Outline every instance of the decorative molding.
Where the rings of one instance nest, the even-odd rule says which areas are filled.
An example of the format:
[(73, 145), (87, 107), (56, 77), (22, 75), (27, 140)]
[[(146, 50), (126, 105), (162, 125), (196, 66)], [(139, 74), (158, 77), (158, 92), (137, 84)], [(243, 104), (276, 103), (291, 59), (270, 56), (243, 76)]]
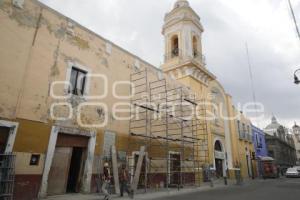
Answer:
[(181, 68), (177, 68), (179, 69), (176, 69), (177, 74), (177, 78), (182, 78), (183, 75), (182, 72)]
[(171, 79), (175, 80), (176, 78), (175, 73), (172, 71), (171, 71), (168, 73), (171, 78)]

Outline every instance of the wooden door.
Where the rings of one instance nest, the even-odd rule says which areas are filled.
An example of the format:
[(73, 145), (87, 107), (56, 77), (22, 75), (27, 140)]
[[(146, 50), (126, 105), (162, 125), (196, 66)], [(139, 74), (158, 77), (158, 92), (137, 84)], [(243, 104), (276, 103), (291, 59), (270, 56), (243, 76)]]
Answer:
[(55, 150), (49, 174), (48, 181), (48, 195), (55, 195), (62, 194), (66, 193), (67, 184), (69, 172), (70, 164), (72, 153), (72, 147), (56, 147)]

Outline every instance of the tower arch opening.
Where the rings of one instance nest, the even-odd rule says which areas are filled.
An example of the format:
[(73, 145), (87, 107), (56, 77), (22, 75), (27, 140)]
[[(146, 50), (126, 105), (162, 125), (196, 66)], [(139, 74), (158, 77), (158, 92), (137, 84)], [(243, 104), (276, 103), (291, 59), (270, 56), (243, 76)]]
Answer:
[(172, 57), (171, 55), (172, 59), (174, 57), (178, 57), (179, 55), (179, 40), (178, 35), (175, 35), (171, 37), (171, 53)]
[(214, 148), (215, 152), (216, 151), (222, 152), (222, 145), (220, 141), (218, 139), (215, 143)]
[(198, 46), (198, 40), (196, 36), (193, 36), (192, 40), (193, 52), (193, 56), (196, 57), (199, 55)]

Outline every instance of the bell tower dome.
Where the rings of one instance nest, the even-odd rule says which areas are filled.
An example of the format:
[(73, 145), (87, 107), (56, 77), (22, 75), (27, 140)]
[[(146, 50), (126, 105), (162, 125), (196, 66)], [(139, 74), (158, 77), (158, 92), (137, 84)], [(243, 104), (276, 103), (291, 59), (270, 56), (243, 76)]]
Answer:
[(209, 81), (216, 78), (205, 68), (205, 59), (202, 53), (202, 34), (204, 30), (202, 25), (200, 22), (200, 18), (194, 10), (190, 6), (189, 2), (186, 0), (177, 0), (173, 8), (170, 12), (165, 15), (163, 28), (162, 29), (162, 33), (165, 39), (165, 56), (164, 63), (161, 69), (175, 79), (179, 79), (186, 76), (192, 76), (201, 82), (207, 85)]

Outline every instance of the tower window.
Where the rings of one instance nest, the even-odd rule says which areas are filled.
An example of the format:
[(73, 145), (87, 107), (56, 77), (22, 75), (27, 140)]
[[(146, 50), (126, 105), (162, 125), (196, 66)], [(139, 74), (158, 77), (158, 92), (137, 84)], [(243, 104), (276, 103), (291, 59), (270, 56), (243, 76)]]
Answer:
[(171, 54), (172, 52), (172, 57), (176, 57), (179, 56), (179, 43), (178, 36), (176, 35), (172, 37), (172, 42), (171, 40), (172, 44), (172, 48), (171, 46), (172, 51)]
[(196, 57), (199, 55), (198, 50), (198, 41), (196, 36), (193, 36), (193, 56)]

